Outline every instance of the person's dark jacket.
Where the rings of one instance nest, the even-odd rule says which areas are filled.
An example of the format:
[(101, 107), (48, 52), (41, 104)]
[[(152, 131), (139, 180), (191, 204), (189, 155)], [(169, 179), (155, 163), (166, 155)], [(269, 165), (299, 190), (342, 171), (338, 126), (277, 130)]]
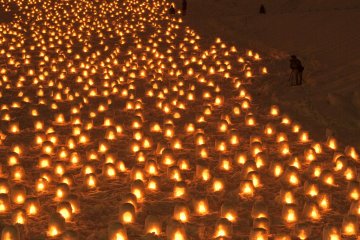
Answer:
[(305, 69), (304, 68), (302, 65), (300, 60), (296, 58), (292, 58), (291, 60), (290, 58), (290, 68), (293, 70), (297, 70), (301, 72)]
[(169, 9), (169, 14), (175, 14), (176, 12), (174, 7), (172, 5)]

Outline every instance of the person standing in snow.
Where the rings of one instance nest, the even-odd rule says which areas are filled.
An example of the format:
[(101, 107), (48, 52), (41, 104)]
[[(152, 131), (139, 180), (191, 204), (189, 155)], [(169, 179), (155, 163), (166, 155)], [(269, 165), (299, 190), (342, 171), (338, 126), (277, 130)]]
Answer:
[(186, 15), (187, 7), (187, 0), (182, 0), (182, 14), (185, 15)]
[(266, 12), (265, 8), (263, 4), (261, 4), (259, 12), (261, 14), (266, 14)]
[(176, 11), (174, 5), (175, 4), (171, 4), (171, 5), (168, 11), (170, 15), (171, 13), (172, 15), (176, 13)]
[(297, 86), (302, 84), (302, 73), (304, 69), (300, 60), (294, 55), (292, 55), (290, 61), (290, 67), (292, 71), (290, 77), (290, 82), (291, 86)]

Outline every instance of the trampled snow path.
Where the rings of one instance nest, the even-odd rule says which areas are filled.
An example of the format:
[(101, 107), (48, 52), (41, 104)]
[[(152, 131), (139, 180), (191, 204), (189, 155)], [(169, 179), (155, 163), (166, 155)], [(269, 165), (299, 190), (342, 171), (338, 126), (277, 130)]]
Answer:
[(238, 50), (217, 38), (210, 47), (199, 44), (200, 36), (182, 23), (181, 14), (168, 15), (169, 2), (140, 0), (98, 2), (97, 1), (48, 1), (29, 2), (17, 1), (20, 12), (11, 24), (0, 24), (1, 84), (1, 126), (0, 211), (2, 239), (210, 239), (214, 238), (243, 239), (338, 239), (357, 235), (360, 191), (357, 173), (359, 156), (354, 148), (339, 149), (336, 139), (331, 138), (326, 142), (316, 142), (295, 120), (291, 119), (276, 106), (260, 106), (253, 96), (256, 90), (251, 84), (253, 78), (261, 78), (267, 71), (259, 55), (251, 51)]

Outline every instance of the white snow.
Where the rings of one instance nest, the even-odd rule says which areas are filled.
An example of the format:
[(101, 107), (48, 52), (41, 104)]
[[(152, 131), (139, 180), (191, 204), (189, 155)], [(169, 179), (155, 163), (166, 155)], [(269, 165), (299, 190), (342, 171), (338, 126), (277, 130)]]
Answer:
[[(188, 0), (188, 13), (184, 21), (194, 28), (206, 41), (210, 42), (217, 36), (241, 49), (245, 47), (254, 50), (263, 54), (270, 73), (269, 77), (257, 85), (259, 92), (266, 99), (277, 103), (319, 138), (324, 139), (326, 128), (331, 129), (343, 144), (354, 144), (360, 147), (360, 40), (360, 1), (356, 0), (341, 1), (337, 0), (276, 0), (272, 1), (246, 0)], [(288, 57), (292, 54), (297, 55), (305, 66), (304, 77), (305, 84), (301, 87), (290, 87), (287, 81), (289, 77)], [(263, 15), (259, 14), (260, 3), (264, 3), (267, 13)], [(181, 7), (181, 0), (175, 0), (176, 6)]]

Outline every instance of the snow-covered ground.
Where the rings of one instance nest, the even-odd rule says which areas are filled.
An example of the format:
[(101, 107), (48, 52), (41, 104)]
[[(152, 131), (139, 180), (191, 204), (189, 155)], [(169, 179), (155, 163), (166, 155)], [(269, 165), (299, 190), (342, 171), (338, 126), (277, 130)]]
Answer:
[[(360, 24), (360, 1), (356, 0), (341, 1), (337, 0), (280, 0), (268, 1), (264, 3), (267, 13), (263, 15), (258, 14), (260, 5), (263, 1), (255, 0), (188, 0), (188, 13), (184, 21), (195, 29), (206, 41), (211, 42), (217, 36), (234, 45), (240, 49), (245, 47), (263, 53), (263, 59), (269, 67), (270, 74), (261, 82), (257, 82), (258, 94), (264, 97), (258, 98), (273, 103), (279, 103), (282, 108), (297, 119), (319, 139), (324, 139), (327, 128), (332, 130), (342, 143), (360, 146), (360, 33), (357, 28)], [(290, 87), (288, 83), (289, 73), (288, 58), (290, 54), (296, 54), (302, 61), (305, 68), (304, 75), (305, 85), (301, 87)], [(181, 7), (181, 0), (175, 0), (176, 6)]]

